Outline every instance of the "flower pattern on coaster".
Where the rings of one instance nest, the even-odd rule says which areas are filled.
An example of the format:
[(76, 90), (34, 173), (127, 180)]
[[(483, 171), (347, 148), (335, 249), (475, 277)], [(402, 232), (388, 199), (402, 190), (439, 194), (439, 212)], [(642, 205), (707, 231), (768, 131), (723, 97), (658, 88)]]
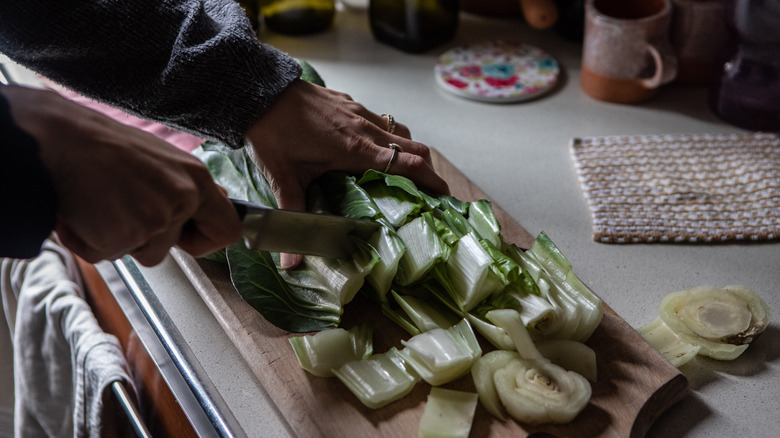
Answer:
[(548, 91), (556, 84), (559, 74), (559, 66), (554, 58), (539, 48), (522, 43), (500, 40), (473, 44), (450, 49), (439, 57), (434, 70), (437, 83), (447, 90), (462, 97), (489, 102), (517, 102), (534, 98)]

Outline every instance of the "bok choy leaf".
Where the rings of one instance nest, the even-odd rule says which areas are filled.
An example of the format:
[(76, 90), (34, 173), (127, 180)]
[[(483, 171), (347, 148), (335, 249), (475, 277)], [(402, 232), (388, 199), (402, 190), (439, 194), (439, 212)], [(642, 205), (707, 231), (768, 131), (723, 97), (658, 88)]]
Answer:
[(317, 287), (317, 283), (306, 271), (281, 271), (277, 270), (275, 261), (270, 252), (250, 250), (240, 243), (227, 249), (228, 264), (234, 286), (244, 300), (263, 315), (267, 320), (278, 327), (294, 332), (302, 332), (317, 331), (338, 326), (343, 308), (338, 297), (321, 287)]

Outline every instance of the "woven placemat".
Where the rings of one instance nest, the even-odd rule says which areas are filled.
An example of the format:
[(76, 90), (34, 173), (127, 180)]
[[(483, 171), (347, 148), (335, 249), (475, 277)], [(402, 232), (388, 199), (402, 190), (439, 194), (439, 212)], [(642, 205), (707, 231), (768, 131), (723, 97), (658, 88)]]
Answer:
[(780, 239), (780, 138), (774, 134), (747, 133), (742, 134), (589, 137), (572, 139), (570, 147), (577, 173), (592, 214), (594, 241), (608, 243), (693, 242), (716, 242), (750, 240), (756, 241)]

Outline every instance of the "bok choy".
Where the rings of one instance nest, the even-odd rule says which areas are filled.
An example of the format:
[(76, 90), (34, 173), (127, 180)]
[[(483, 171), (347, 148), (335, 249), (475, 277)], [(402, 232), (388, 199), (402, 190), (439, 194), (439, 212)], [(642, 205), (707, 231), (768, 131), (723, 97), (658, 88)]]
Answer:
[[(236, 291), (271, 323), (290, 332), (322, 332), (291, 340), (303, 368), (317, 375), (335, 374), (365, 405), (376, 409), (407, 394), (420, 378), (436, 387), (471, 372), (480, 390), (479, 398), (491, 413), (502, 419), (506, 414), (528, 423), (571, 420), (590, 398), (590, 388), (583, 376), (559, 367), (539, 352), (534, 342), (565, 340), (573, 343), (544, 347), (560, 363), (576, 369), (559, 345), (573, 345), (586, 356), (589, 350), (578, 346), (594, 332), (604, 314), (601, 301), (576, 277), (569, 262), (544, 232), (540, 234), (527, 252), (505, 241), (489, 200), (463, 201), (451, 196), (431, 197), (406, 178), (370, 170), (360, 178), (340, 172), (328, 172), (312, 183), (308, 194), (309, 210), (376, 221), (382, 229), (361, 245), (350, 260), (335, 260), (306, 256), (298, 269), (289, 272), (279, 268), (279, 254), (249, 250), (241, 243), (210, 259), (226, 261)], [(208, 142), (194, 153), (204, 160), (217, 183), (226, 188), (230, 196), (275, 207), (275, 200), (266, 180), (243, 150), (236, 151)], [(404, 347), (373, 355), (355, 347), (355, 337), (338, 328), (344, 308), (358, 294), (364, 294), (375, 302), (378, 308), (413, 336), (400, 342)], [(472, 327), (500, 350), (483, 355)], [(595, 370), (586, 365), (577, 369), (595, 379)]]
[(637, 330), (673, 364), (678, 367), (686, 363), (698, 354), (720, 360), (731, 360), (737, 358), (747, 349), (749, 344), (764, 331), (768, 324), (770, 317), (769, 307), (755, 291), (742, 286), (733, 285), (722, 288), (702, 286), (669, 294), (662, 301), (659, 307), (659, 318)]
[(495, 350), (480, 358), (472, 369), (472, 374), (480, 398), (491, 413), (499, 418), (504, 418), (504, 411), (518, 421), (530, 424), (555, 423), (567, 423), (576, 417), (585, 407), (590, 399), (592, 392), (590, 385), (585, 377), (572, 371), (568, 371), (545, 358), (536, 347), (518, 314), (514, 309), (493, 310), (489, 316), (499, 326), (504, 328), (515, 345), (516, 351)]
[(372, 327), (367, 324), (360, 324), (348, 330), (341, 328), (327, 329), (311, 335), (293, 337), (289, 339), (301, 367), (312, 374), (321, 377), (329, 377), (333, 375), (332, 370), (340, 367), (345, 363), (367, 358), (373, 353), (372, 338)]

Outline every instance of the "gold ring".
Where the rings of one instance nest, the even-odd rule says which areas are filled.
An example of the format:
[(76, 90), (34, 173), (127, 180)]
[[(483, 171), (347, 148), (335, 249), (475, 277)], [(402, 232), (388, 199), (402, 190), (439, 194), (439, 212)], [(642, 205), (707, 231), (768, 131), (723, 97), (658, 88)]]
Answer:
[(388, 173), (388, 172), (396, 159), (398, 155), (402, 150), (401, 146), (395, 143), (391, 143), (387, 146), (393, 150), (392, 154), (383, 172), (384, 173)]
[(381, 115), (381, 117), (386, 118), (387, 120), (387, 124), (386, 131), (391, 134), (393, 134), (396, 128), (396, 124), (395, 120), (393, 116), (387, 113)]

